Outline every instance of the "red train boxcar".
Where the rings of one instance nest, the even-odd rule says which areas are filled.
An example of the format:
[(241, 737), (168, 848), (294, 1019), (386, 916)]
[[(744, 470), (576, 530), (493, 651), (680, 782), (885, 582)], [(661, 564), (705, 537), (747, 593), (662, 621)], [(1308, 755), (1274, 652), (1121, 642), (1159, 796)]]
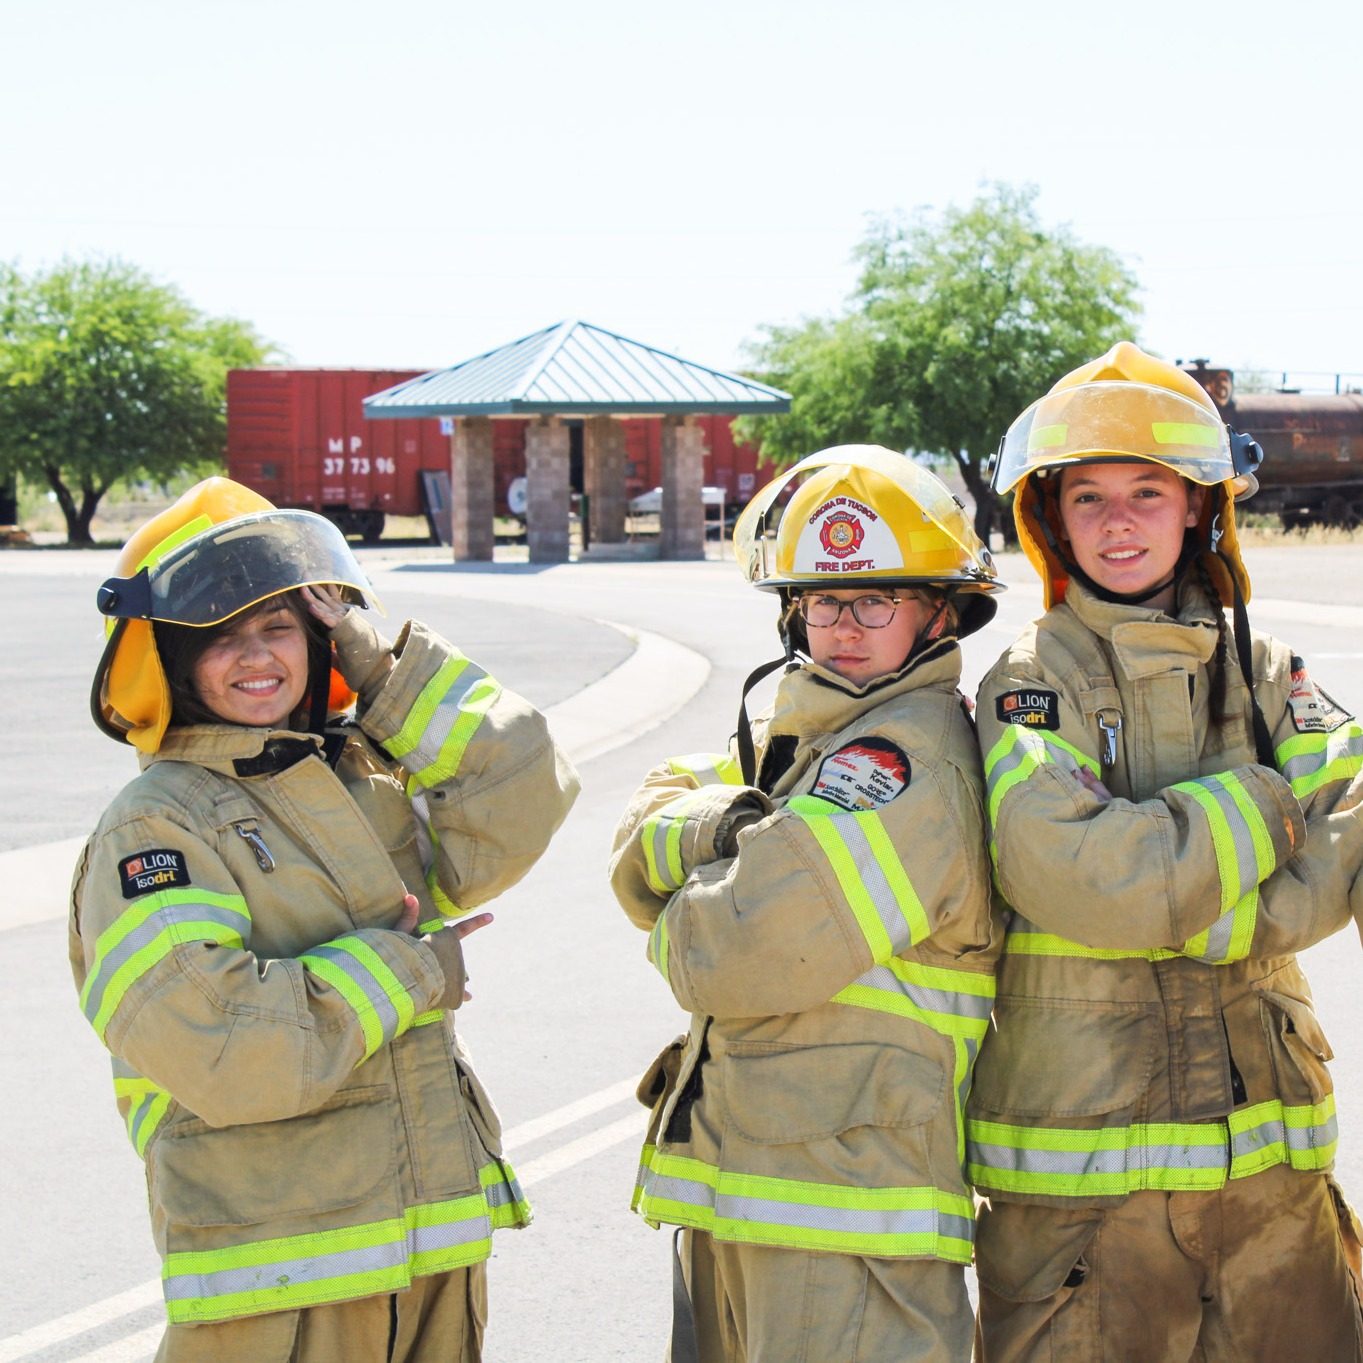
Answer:
[[(387, 515), (424, 515), (420, 474), (449, 468), (449, 440), (437, 419), (365, 420), (361, 400), (424, 371), (396, 371), (262, 368), (229, 371), (227, 386), (227, 473), (279, 505), (314, 509), (332, 518), (347, 533), (377, 540)], [(707, 486), (723, 486), (729, 506), (740, 506), (772, 471), (758, 472), (759, 456), (756, 447), (734, 441), (729, 416), (699, 416), (707, 445), (704, 479)], [(661, 436), (659, 418), (625, 418), (628, 496), (661, 484)], [(524, 419), (498, 419), (493, 421), (496, 507), (499, 514), (511, 514), (506, 500), (511, 483), (525, 473)], [(581, 422), (570, 422), (573, 490), (583, 491)]]

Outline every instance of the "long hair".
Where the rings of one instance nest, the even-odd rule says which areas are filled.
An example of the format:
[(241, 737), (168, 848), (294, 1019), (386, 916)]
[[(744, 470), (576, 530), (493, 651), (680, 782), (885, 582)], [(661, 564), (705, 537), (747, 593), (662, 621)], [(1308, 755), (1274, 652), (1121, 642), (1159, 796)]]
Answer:
[(226, 631), (255, 617), (284, 605), (301, 625), (307, 639), (309, 664), (309, 683), (302, 702), (305, 706), (312, 691), (319, 656), (329, 657), (330, 646), (322, 624), (306, 609), (296, 589), (267, 598), (219, 625), (208, 627), (195, 627), (160, 621), (153, 622), (156, 645), (166, 676), (172, 703), (171, 726), (184, 726), (226, 722), (204, 704), (194, 684), (194, 673), (199, 661), (210, 645)]

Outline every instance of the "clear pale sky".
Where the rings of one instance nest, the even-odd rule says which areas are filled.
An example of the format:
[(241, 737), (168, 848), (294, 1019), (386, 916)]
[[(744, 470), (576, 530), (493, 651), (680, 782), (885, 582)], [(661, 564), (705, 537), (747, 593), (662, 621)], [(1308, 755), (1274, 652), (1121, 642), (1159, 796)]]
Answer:
[(930, 3), (859, 0), (653, 5), (607, 0), (376, 4), (305, 0), (0, 0), (0, 256), (30, 269), (70, 257), (117, 255), (180, 287), (199, 308), (246, 318), (298, 365), (441, 367), (574, 315), (720, 368), (735, 365), (762, 325), (836, 310), (855, 280), (850, 254), (872, 214), (968, 202), (986, 180), (1037, 184), (1042, 218), (1119, 252), (1142, 280), (1142, 341), (1170, 358), (1200, 356), (1237, 367), (1363, 372), (1363, 6), (1358, 3)]

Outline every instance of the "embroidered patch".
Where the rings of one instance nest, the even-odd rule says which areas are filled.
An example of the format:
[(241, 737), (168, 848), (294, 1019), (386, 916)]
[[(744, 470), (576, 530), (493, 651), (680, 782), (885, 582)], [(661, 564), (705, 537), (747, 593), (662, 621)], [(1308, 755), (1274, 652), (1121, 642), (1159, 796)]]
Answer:
[(863, 812), (888, 805), (910, 783), (911, 763), (905, 751), (890, 740), (879, 737), (869, 737), (846, 744), (823, 759), (811, 791), (813, 795), (827, 800), (850, 812)]
[(1293, 723), (1298, 732), (1332, 732), (1353, 717), (1340, 706), (1311, 680), (1301, 657), (1293, 655), (1291, 662), (1291, 690), (1288, 703)]
[(1059, 729), (1059, 699), (1057, 691), (1044, 689), (1013, 690), (999, 695), (996, 700), (996, 715), (1000, 722), (1033, 728), (1054, 731)]
[(134, 899), (143, 895), (174, 887), (191, 884), (183, 853), (170, 849), (151, 849), (126, 858), (119, 863), (122, 894), (125, 899)]

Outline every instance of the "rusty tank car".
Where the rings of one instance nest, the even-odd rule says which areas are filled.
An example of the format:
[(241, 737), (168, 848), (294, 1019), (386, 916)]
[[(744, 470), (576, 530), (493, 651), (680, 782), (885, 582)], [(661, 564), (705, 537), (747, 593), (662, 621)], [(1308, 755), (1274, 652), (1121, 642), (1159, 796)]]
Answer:
[(1363, 393), (1335, 379), (1335, 392), (1310, 392), (1297, 389), (1236, 393), (1233, 370), (1209, 367), (1207, 360), (1194, 360), (1183, 366), (1210, 394), (1230, 426), (1253, 436), (1265, 451), (1258, 474), (1260, 488), (1249, 509), (1277, 514), (1286, 530), (1318, 524), (1354, 527), (1363, 524)]

